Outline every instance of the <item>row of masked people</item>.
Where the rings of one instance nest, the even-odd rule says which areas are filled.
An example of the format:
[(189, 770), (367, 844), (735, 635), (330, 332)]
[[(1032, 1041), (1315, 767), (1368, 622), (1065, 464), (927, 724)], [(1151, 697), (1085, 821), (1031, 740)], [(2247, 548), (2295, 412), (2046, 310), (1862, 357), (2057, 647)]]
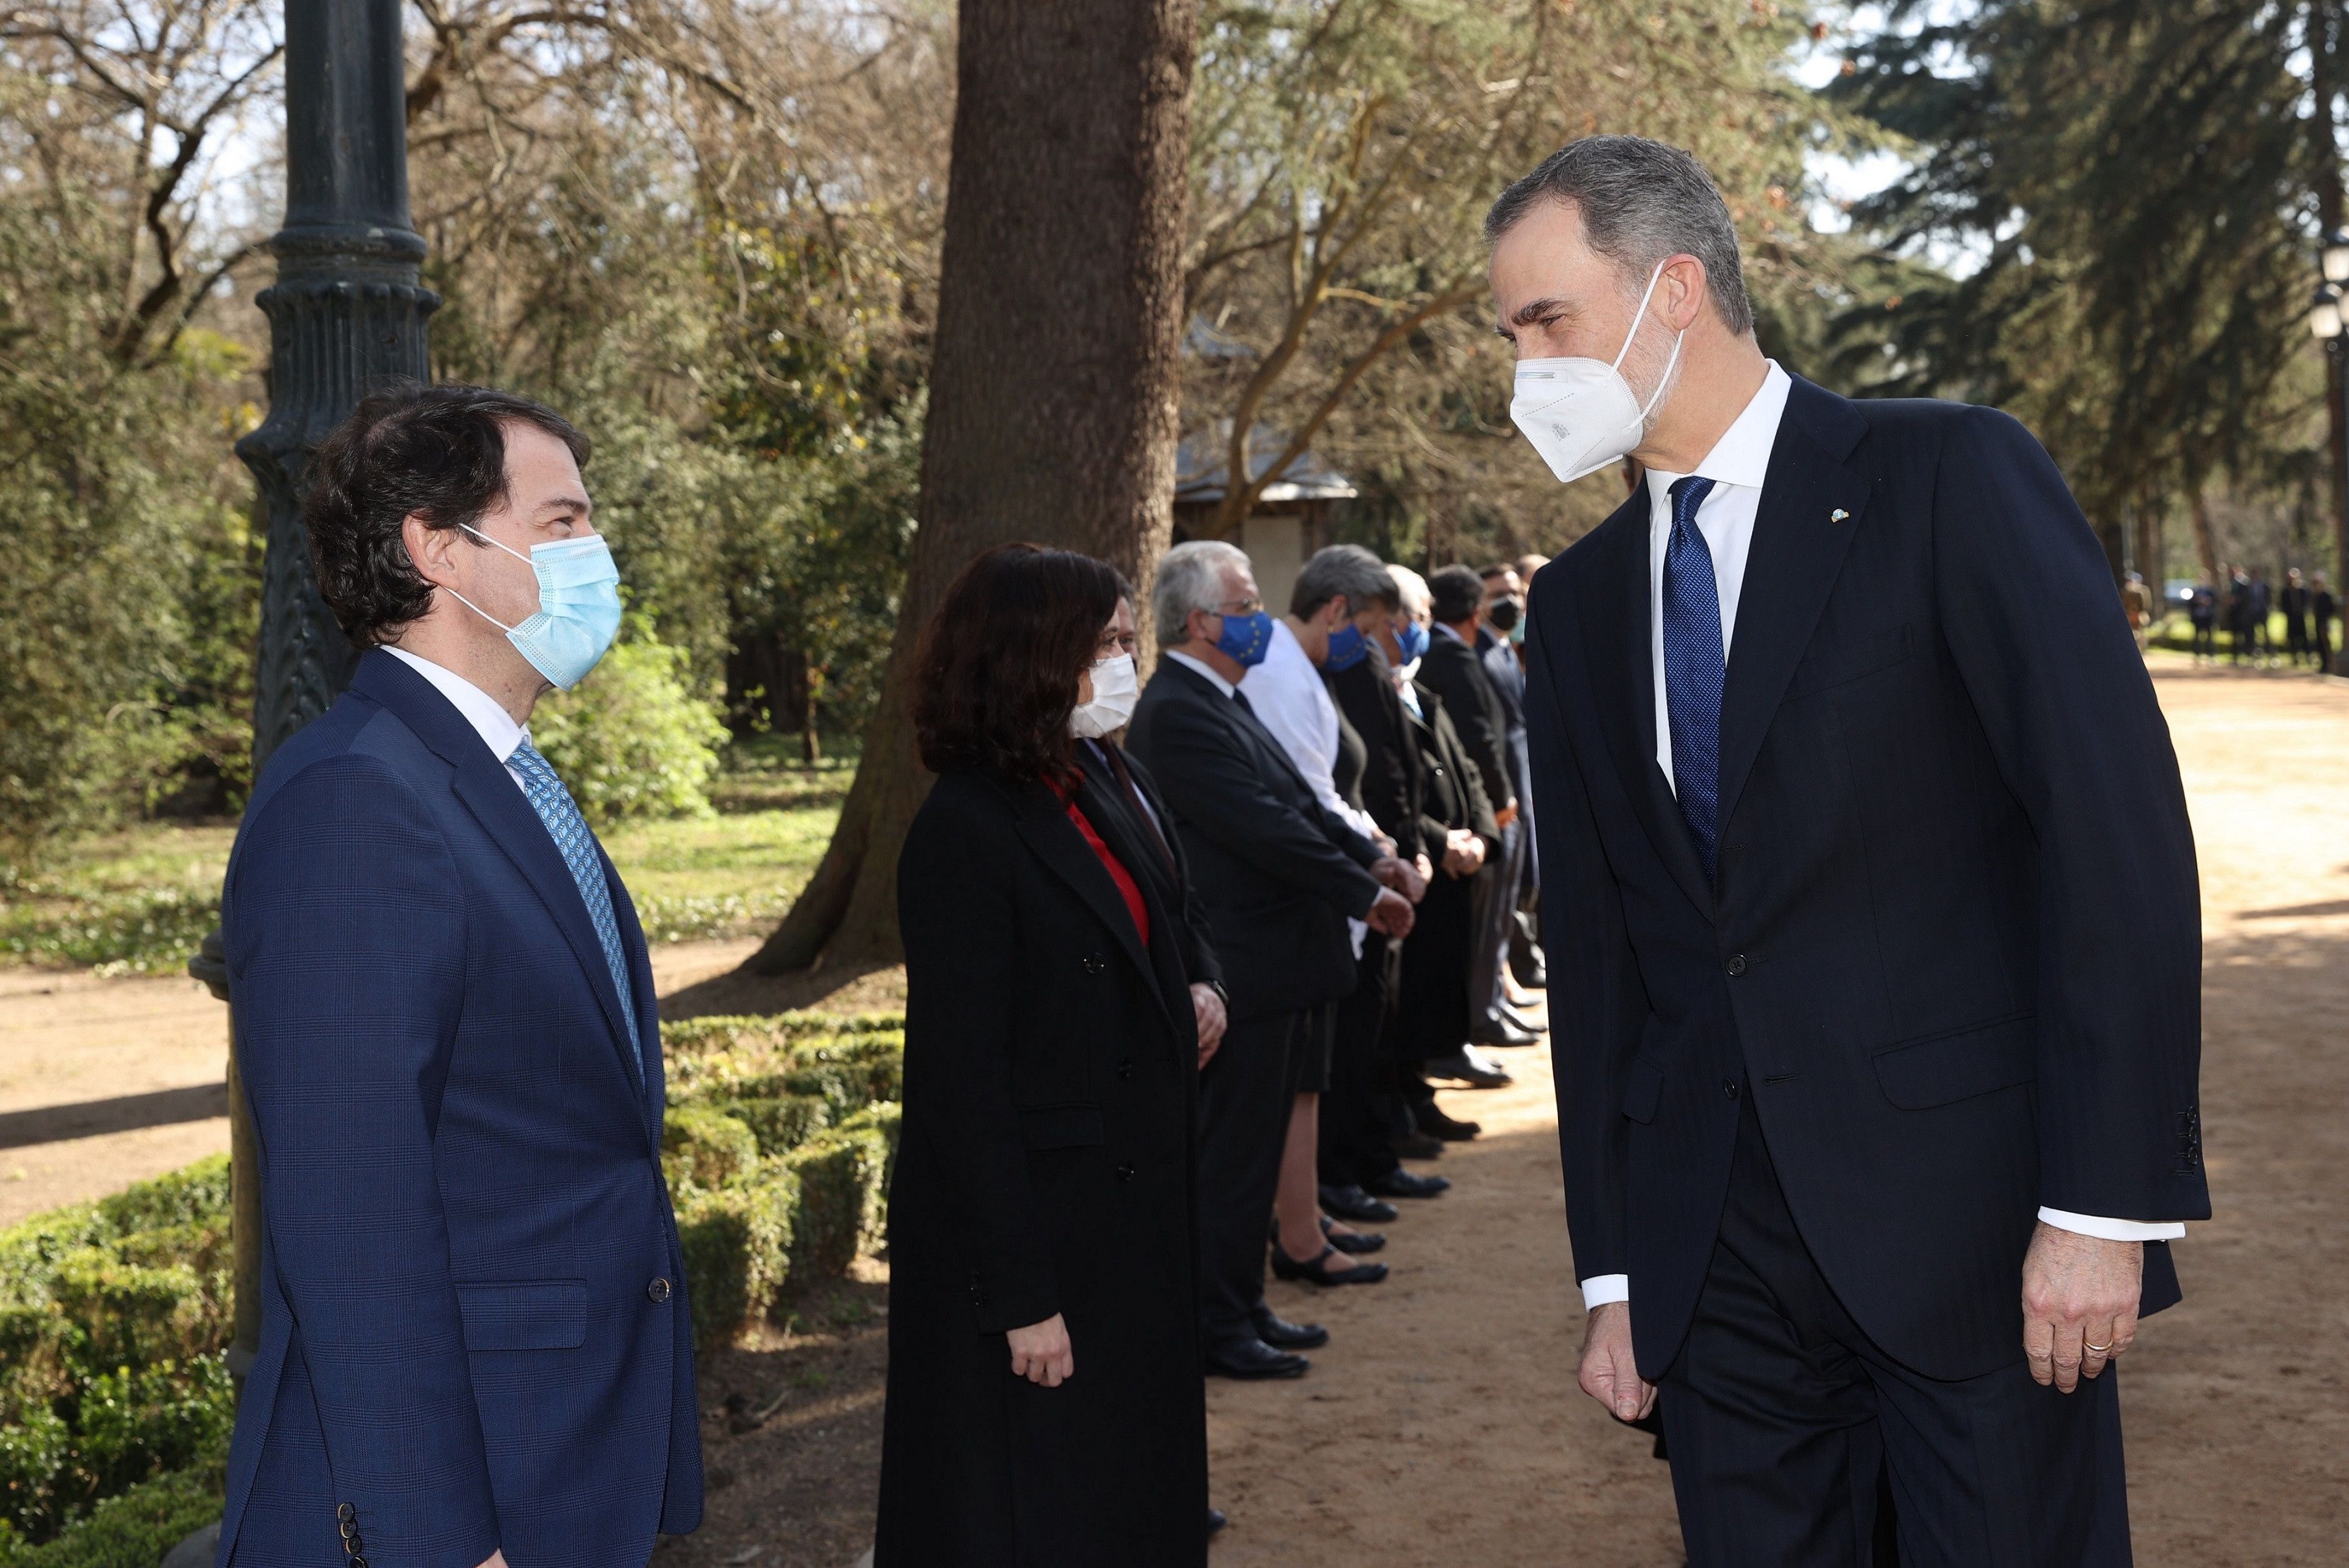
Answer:
[(1206, 540), (1178, 545), (1158, 563), (1149, 606), (1157, 667), (1140, 686), (1135, 593), (1109, 565), (1075, 553), (1015, 544), (979, 556), (951, 586), (918, 646), (914, 705), (921, 759), (938, 776), (904, 844), (897, 887), (908, 984), (904, 1138), (892, 1196), (890, 1361), (876, 1563), (1196, 1563), (1224, 1517), (1208, 1507), (1203, 1377), (1299, 1377), (1330, 1330), (1282, 1318), (1266, 1301), (1267, 1273), (1319, 1288), (1385, 1280), (1383, 1225), (1447, 1190), (1444, 1177), (1407, 1168), (1479, 1130), (1438, 1108), (1435, 1084), (1497, 1087), (1507, 1069), (1476, 1048), (1534, 1043), (1542, 979), (1527, 821), (1518, 571), (1446, 568), (1429, 581), (1351, 545), (1327, 548), (1302, 565), (1284, 614), (1268, 608), (1242, 551)]

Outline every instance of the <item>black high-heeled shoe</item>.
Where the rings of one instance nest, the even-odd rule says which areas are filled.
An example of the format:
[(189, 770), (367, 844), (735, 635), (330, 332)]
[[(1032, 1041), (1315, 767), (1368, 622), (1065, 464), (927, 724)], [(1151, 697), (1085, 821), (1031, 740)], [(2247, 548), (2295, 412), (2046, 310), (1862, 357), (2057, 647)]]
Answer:
[(1340, 1255), (1337, 1248), (1325, 1243), (1321, 1252), (1312, 1260), (1300, 1263), (1290, 1258), (1284, 1249), (1275, 1246), (1271, 1255), (1273, 1271), (1277, 1278), (1324, 1286), (1375, 1284), (1386, 1279), (1390, 1270), (1383, 1263), (1361, 1263), (1335, 1271), (1327, 1266), (1329, 1260)]
[(1384, 1233), (1358, 1231), (1337, 1232), (1330, 1218), (1321, 1216), (1320, 1230), (1330, 1244), (1349, 1254), (1360, 1255), (1379, 1252), (1388, 1243)]

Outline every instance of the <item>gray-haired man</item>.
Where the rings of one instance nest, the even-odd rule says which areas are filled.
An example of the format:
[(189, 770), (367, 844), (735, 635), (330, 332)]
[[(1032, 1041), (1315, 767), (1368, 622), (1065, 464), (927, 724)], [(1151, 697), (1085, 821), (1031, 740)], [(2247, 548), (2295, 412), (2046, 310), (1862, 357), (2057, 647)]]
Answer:
[(1229, 1377), (1270, 1377), (1301, 1376), (1309, 1363), (1292, 1351), (1313, 1338), (1275, 1317), (1264, 1302), (1265, 1232), (1274, 1198), (1289, 1107), (1290, 1052), (1317, 1048), (1330, 1009), (1353, 988), (1357, 974), (1345, 923), (1350, 915), (1386, 935), (1409, 932), (1413, 907), (1401, 892), (1413, 873), (1319, 799), (1238, 686), (1247, 669), (1261, 663), (1274, 634), (1244, 553), (1227, 543), (1198, 541), (1175, 547), (1158, 565), (1153, 614), (1164, 656), (1130, 724), (1127, 745), (1154, 777), (1180, 834), (1229, 993), (1229, 1024), (1222, 1047), (1202, 1074), (1198, 1170), (1203, 1328), (1208, 1369)]
[(1661, 1409), (1692, 1563), (1867, 1563), (1878, 1470), (1896, 1493), (1903, 1563), (2110, 1568), (2130, 1559), (2115, 1374), (2142, 1314), (2178, 1299), (2166, 1242), (2209, 1212), (2199, 1134), (2199, 905), (2193, 845), (2169, 739), (2098, 546), (2047, 454), (2010, 418), (1950, 403), (1847, 401), (1783, 371), (1759, 350), (1727, 206), (1692, 157), (1652, 141), (1611, 136), (1572, 143), (1502, 195), (1487, 220), (1499, 331), (1519, 349), (1516, 423), (1562, 481), (1638, 458), (1648, 480), (1612, 517), (1539, 574), (1531, 592), (1527, 715), (1547, 914), (1568, 1213), (1589, 1316), (1582, 1386), (1627, 1418), (1667, 1388)]

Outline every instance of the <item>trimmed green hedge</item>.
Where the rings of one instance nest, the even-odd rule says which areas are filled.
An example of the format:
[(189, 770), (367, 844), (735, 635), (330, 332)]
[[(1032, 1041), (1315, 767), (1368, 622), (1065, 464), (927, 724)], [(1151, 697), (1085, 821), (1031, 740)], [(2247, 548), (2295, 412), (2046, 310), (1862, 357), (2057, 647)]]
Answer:
[[(223, 1357), (233, 1305), (228, 1159), (220, 1155), (101, 1200), (54, 1211), (0, 1231), (0, 1568), (150, 1568), (171, 1545), (218, 1515), (233, 1399)], [(900, 1120), (902, 1017), (788, 1014), (771, 1017), (690, 1019), (663, 1031), (671, 1063), (662, 1160), (677, 1209), (697, 1337), (706, 1347), (728, 1342), (763, 1323), (790, 1282), (840, 1276), (859, 1253), (882, 1243)]]
[(192, 1466), (147, 1480), (101, 1502), (63, 1534), (44, 1545), (26, 1545), (6, 1523), (0, 1523), (0, 1568), (153, 1568), (176, 1543), (220, 1518), (224, 1501), (224, 1449)]
[(879, 1246), (885, 1230), (886, 1190), (895, 1151), (903, 1068), (903, 1018), (886, 1014), (851, 1018), (791, 1013), (774, 1017), (704, 1017), (665, 1027), (670, 1106), (665, 1119), (665, 1161), (686, 1243), (697, 1336), (704, 1346), (728, 1342), (763, 1320), (788, 1283), (843, 1275), (859, 1252)]

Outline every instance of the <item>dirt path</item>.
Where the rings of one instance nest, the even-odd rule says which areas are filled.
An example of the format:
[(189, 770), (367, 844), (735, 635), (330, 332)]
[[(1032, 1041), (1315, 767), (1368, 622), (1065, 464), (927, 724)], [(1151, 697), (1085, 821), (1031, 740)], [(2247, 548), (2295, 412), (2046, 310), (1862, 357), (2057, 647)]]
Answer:
[[(202, 985), (185, 977), (95, 979), (86, 973), (0, 966), (0, 1227), (50, 1208), (109, 1192), (228, 1147), (225, 1010)], [(757, 946), (749, 941), (667, 944), (652, 953), (656, 981), (664, 996), (733, 969)]]
[[(2149, 1323), (2125, 1374), (2137, 1562), (2150, 1568), (2339, 1564), (2349, 1552), (2349, 683), (2198, 673), (2166, 660), (2156, 677), (2181, 754), (2200, 848), (2206, 924), (2204, 1130), (2218, 1214), (2179, 1249), (2187, 1303)], [(1616, 1426), (1572, 1386), (1580, 1314), (1566, 1249), (1546, 1050), (1509, 1053), (1520, 1083), (1507, 1091), (1446, 1096), (1448, 1109), (1484, 1121), (1486, 1136), (1434, 1165), (1457, 1185), (1390, 1226), (1394, 1277), (1381, 1286), (1319, 1293), (1275, 1284), (1277, 1308), (1329, 1324), (1335, 1338), (1297, 1384), (1209, 1386), (1215, 1500), (1235, 1521), (1214, 1553), (1217, 1568), (1398, 1568), (1475, 1563), (1481, 1568), (1666, 1568), (1682, 1561), (1666, 1473), (1642, 1436)], [(844, 1568), (868, 1537), (880, 1417), (882, 1289), (879, 1270), (817, 1303), (771, 1345), (713, 1358), (702, 1388), (714, 1487), (705, 1531), (663, 1547), (662, 1565)], [(218, 1069), (217, 1006), (173, 982), (46, 983), (46, 996), (0, 971), (0, 1111), (208, 1083)], [(136, 1140), (199, 1132), (198, 1124), (0, 1150), (0, 1169), (78, 1159), (71, 1197), (184, 1160)], [(667, 949), (662, 991), (681, 1012), (812, 1004), (817, 995), (714, 976), (748, 948)], [(861, 976), (831, 1005), (885, 1005), (893, 975)], [(0, 1220), (62, 1198), (18, 1202), (30, 1179), (0, 1185)]]

